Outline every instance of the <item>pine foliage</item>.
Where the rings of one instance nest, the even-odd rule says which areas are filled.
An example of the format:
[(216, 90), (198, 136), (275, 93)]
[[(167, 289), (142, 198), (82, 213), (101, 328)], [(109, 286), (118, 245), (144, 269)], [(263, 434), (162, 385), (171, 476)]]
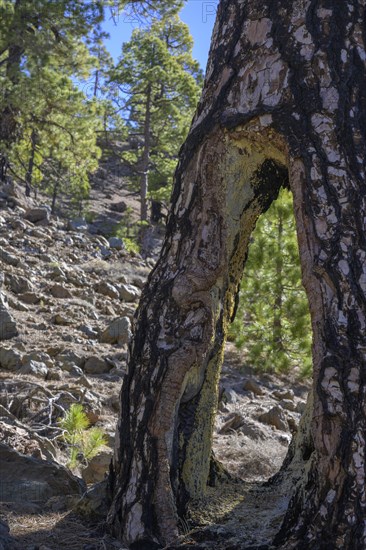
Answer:
[(249, 249), (249, 254), (240, 289), (240, 299), (236, 318), (230, 329), (230, 336), (239, 348), (244, 350), (248, 364), (261, 371), (267, 371), (287, 373), (292, 370), (303, 376), (309, 376), (311, 372), (311, 330), (309, 310), (306, 294), (302, 286), (295, 223), (292, 208), (292, 198), (289, 191), (283, 190), (266, 214), (259, 219)]
[(69, 450), (69, 468), (76, 468), (82, 461), (87, 462), (93, 458), (98, 452), (101, 446), (105, 445), (107, 441), (103, 432), (100, 428), (94, 427), (90, 428), (90, 422), (81, 404), (72, 404), (64, 417), (59, 421), (59, 425), (63, 431), (63, 440), (67, 443)]

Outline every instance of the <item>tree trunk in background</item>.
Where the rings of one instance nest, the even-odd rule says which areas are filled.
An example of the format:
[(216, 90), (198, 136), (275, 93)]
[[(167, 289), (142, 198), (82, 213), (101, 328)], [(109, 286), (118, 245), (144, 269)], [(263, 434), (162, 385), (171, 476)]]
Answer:
[(145, 222), (148, 218), (148, 211), (147, 198), (148, 194), (149, 172), (150, 153), (151, 131), (151, 86), (149, 83), (146, 98), (144, 128), (144, 145), (141, 166), (140, 193), (141, 208), (140, 215), (141, 221)]
[[(0, 151), (0, 182), (5, 182), (8, 165), (8, 159), (6, 150), (16, 141), (18, 124), (16, 119), (18, 108), (12, 104), (9, 98), (9, 91), (5, 91), (2, 101), (2, 106), (0, 116), (0, 143), (4, 149)], [(15, 24), (10, 34), (15, 43), (10, 43), (6, 52), (7, 56), (5, 79), (8, 85), (16, 86), (19, 82), (21, 58), (23, 54), (23, 49), (17, 42), (17, 37), (19, 37), (19, 30)], [(17, 13), (22, 0), (16, 0), (14, 6), (14, 12)]]
[(188, 137), (181, 151), (166, 236), (159, 261), (148, 280), (138, 310), (127, 375), (123, 385), (112, 479), (113, 501), (109, 516), (111, 530), (133, 548), (150, 550), (175, 539), (178, 533), (177, 520), (188, 499), (203, 496), (207, 482), (220, 367), (227, 326), (231, 319), (252, 230), (259, 215), (265, 211), (289, 176), (294, 202), (303, 277), (312, 315), (314, 380), (312, 409), (309, 413), (308, 441), (298, 439), (285, 465), (290, 469), (292, 456), (301, 454), (304, 467), (276, 543), (285, 549), (366, 548), (365, 440), (366, 422), (365, 350), (366, 228), (365, 142), (366, 138), (366, 85), (364, 29), (366, 0), (359, 1), (261, 0), (220, 0), (203, 94)]
[(28, 166), (25, 178), (25, 187), (26, 197), (30, 197), (31, 193), (32, 185), (33, 172), (37, 141), (37, 133), (33, 128), (31, 135), (31, 149), (29, 158), (28, 162)]

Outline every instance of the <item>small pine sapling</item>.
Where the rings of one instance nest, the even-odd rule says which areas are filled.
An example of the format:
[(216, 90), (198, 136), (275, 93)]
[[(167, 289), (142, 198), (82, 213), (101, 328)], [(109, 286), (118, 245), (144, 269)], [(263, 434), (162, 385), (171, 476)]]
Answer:
[(94, 427), (90, 428), (90, 422), (81, 404), (72, 404), (63, 418), (59, 420), (59, 424), (63, 431), (62, 438), (69, 447), (69, 459), (68, 466), (72, 469), (82, 464), (82, 460), (88, 462), (97, 454), (100, 447), (107, 443), (106, 436), (100, 428)]

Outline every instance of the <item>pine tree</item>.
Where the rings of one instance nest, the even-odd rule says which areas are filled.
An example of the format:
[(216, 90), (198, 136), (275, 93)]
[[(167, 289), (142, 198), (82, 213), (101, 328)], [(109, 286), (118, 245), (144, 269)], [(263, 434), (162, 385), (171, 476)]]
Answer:
[(31, 189), (41, 189), (52, 196), (52, 209), (54, 212), (57, 196), (62, 192), (71, 195), (74, 201), (78, 203), (88, 195), (89, 187), (89, 175), (97, 168), (100, 151), (96, 144), (97, 132), (101, 124), (98, 116), (98, 105), (95, 100), (87, 101), (84, 95), (73, 83), (70, 77), (61, 73), (59, 67), (51, 65), (40, 70), (37, 78), (28, 83), (29, 92), (34, 86), (34, 93), (29, 93), (29, 101), (18, 116), (18, 124), (22, 135), (9, 150), (9, 157), (12, 163), (11, 172), (18, 180), (24, 182), (28, 196)]
[(83, 72), (85, 68), (83, 57), (80, 52), (83, 48), (83, 40), (95, 25), (99, 25), (103, 17), (103, 1), (94, 1), (62, 0), (58, 1), (38, 0), (0, 0), (0, 81), (2, 92), (0, 100), (0, 144), (3, 158), (6, 158), (6, 149), (16, 141), (20, 133), (18, 119), (29, 99), (33, 87), (28, 85), (38, 76), (38, 72), (48, 65), (50, 58), (57, 59), (64, 70), (75, 75)]
[(121, 58), (111, 75), (111, 80), (118, 85), (120, 93), (120, 107), (126, 116), (129, 133), (136, 139), (136, 149), (125, 154), (124, 159), (134, 167), (139, 184), (141, 200), (141, 220), (146, 222), (148, 211), (147, 203), (149, 186), (155, 191), (163, 188), (169, 194), (178, 151), (187, 133), (200, 90), (201, 74), (198, 63), (193, 60), (192, 55), (193, 42), (187, 26), (181, 21), (176, 13), (167, 17), (152, 20), (146, 28), (134, 30), (130, 41), (123, 45)]
[(64, 0), (60, 2), (4, 0), (0, 5), (0, 82), (3, 92), (0, 102), (0, 151), (2, 170), (0, 180), (4, 180), (6, 171), (12, 176), (25, 183), (26, 194), (40, 186), (53, 196), (52, 205), (54, 210), (57, 196), (61, 190), (69, 192), (77, 202), (86, 197), (89, 187), (88, 174), (96, 169), (99, 151), (96, 145), (96, 131), (99, 125), (95, 102), (88, 101), (75, 84), (76, 80), (87, 76), (93, 67), (94, 59), (89, 53), (86, 38), (93, 27), (95, 36), (100, 36), (99, 24), (103, 15), (103, 2), (78, 2), (74, 0)]
[(246, 350), (247, 363), (259, 370), (287, 372), (296, 366), (300, 375), (305, 376), (311, 373), (311, 331), (309, 311), (306, 295), (301, 283), (301, 278), (295, 224), (292, 208), (292, 198), (289, 191), (283, 190), (266, 214), (259, 219), (253, 235), (241, 285), (239, 305), (235, 320), (229, 334), (238, 347)]

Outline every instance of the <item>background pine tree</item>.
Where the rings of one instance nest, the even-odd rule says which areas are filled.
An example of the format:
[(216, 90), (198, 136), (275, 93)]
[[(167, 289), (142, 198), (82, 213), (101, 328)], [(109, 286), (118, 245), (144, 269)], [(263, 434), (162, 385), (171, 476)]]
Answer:
[(306, 295), (301, 283), (301, 279), (295, 223), (292, 207), (292, 197), (289, 191), (283, 190), (266, 214), (259, 219), (253, 235), (241, 285), (239, 305), (235, 320), (230, 328), (230, 338), (234, 340), (237, 347), (245, 350), (246, 362), (257, 370), (287, 372), (294, 370), (303, 377), (311, 374), (311, 330), (309, 310)]

